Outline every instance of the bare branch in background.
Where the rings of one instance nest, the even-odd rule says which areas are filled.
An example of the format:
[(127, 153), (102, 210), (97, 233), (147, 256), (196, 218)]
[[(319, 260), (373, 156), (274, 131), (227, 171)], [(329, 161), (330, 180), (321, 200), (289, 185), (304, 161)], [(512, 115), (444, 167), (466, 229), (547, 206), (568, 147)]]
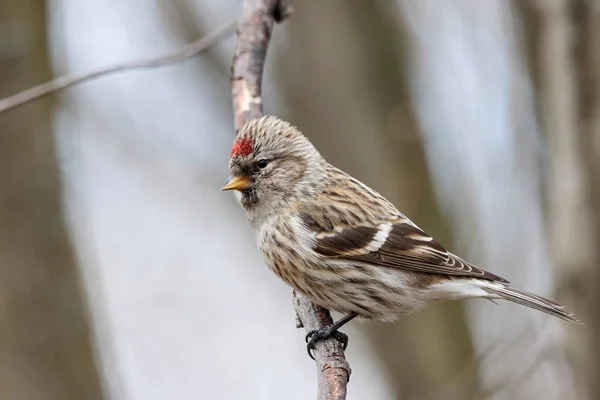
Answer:
[(33, 87), (6, 98), (0, 100), (0, 114), (55, 92), (83, 82), (111, 74), (128, 70), (152, 68), (163, 66), (188, 59), (206, 50), (234, 32), (237, 25), (237, 21), (232, 21), (194, 42), (186, 45), (169, 54), (144, 60), (131, 61), (97, 69), (89, 72), (65, 75), (48, 82)]
[[(234, 55), (232, 69), (232, 92), (236, 132), (247, 122), (263, 115), (263, 104), (261, 94), (261, 86), (263, 70), (268, 46), (275, 21), (279, 22), (289, 15), (290, 11), (282, 0), (244, 0), (243, 5), (243, 14), (238, 27), (238, 39)], [(318, 373), (318, 399), (341, 400), (346, 398), (347, 386), (351, 371), (345, 357), (342, 345), (336, 339), (330, 338), (317, 344), (314, 354)], [(294, 291), (294, 303), (297, 316), (307, 332), (327, 326), (333, 322), (329, 311), (312, 303), (302, 295)]]

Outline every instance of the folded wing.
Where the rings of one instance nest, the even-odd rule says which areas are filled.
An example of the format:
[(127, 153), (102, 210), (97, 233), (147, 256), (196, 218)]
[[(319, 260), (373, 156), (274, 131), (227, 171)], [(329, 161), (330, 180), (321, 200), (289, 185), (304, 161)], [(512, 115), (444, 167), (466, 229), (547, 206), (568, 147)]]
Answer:
[[(499, 282), (508, 283), (505, 279), (477, 267), (449, 252), (445, 248), (403, 216), (397, 216), (376, 226), (351, 226), (335, 232), (321, 230), (316, 236), (314, 250), (322, 256), (370, 264), (390, 268), (396, 268), (419, 272), (461, 277), (470, 277)], [(307, 220), (305, 224), (314, 226), (315, 220)]]

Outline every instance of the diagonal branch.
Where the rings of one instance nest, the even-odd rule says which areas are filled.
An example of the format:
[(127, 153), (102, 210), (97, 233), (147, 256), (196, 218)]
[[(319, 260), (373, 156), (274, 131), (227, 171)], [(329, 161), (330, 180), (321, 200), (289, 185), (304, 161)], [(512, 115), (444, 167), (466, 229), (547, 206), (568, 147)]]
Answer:
[(237, 25), (237, 21), (232, 21), (194, 42), (188, 44), (168, 54), (144, 60), (139, 60), (117, 64), (83, 73), (76, 73), (62, 76), (51, 81), (35, 86), (11, 96), (0, 100), (0, 114), (55, 92), (83, 82), (118, 72), (129, 70), (153, 68), (170, 64), (188, 59), (198, 54), (214, 45), (226, 37), (233, 33)]
[[(247, 121), (263, 116), (263, 107), (261, 88), (263, 69), (274, 22), (280, 22), (290, 14), (290, 10), (285, 4), (285, 0), (244, 0), (242, 17), (237, 31), (238, 39), (234, 55), (232, 69), (232, 92), (234, 111), (234, 118), (236, 133)], [(318, 400), (342, 400), (346, 398), (347, 386), (351, 371), (341, 344), (336, 339), (328, 339), (317, 344), (314, 352), (318, 374)], [(302, 295), (294, 291), (294, 304), (298, 318), (307, 331), (325, 327), (333, 322), (329, 311), (312, 303)]]

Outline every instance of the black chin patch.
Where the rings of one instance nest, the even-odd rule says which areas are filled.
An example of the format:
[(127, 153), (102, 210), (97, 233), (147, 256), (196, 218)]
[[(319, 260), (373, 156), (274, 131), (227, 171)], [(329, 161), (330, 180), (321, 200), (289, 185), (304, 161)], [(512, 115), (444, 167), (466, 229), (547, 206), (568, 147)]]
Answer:
[(258, 197), (256, 195), (256, 191), (251, 188), (247, 188), (249, 189), (242, 190), (241, 193), (242, 194), (241, 201), (244, 208), (248, 210), (254, 208), (258, 201)]

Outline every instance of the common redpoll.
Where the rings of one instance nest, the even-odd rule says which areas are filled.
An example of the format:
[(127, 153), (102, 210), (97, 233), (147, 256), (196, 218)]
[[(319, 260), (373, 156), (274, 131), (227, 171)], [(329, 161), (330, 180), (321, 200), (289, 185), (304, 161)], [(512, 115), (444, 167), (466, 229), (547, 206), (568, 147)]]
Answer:
[(415, 312), (434, 300), (474, 298), (505, 299), (581, 325), (563, 305), (509, 286), (507, 280), (473, 265), (448, 251), (418, 227), (378, 193), (327, 162), (304, 135), (295, 127), (273, 116), (266, 116), (250, 122), (240, 130), (231, 150), (229, 165), (230, 176), (222, 190), (234, 190), (256, 235), (259, 248), (269, 268), (286, 283), (320, 306), (348, 314), (330, 327), (307, 334), (309, 354), (319, 340), (335, 335), (347, 345), (347, 337), (336, 330), (355, 317), (392, 321), (403, 315)]

